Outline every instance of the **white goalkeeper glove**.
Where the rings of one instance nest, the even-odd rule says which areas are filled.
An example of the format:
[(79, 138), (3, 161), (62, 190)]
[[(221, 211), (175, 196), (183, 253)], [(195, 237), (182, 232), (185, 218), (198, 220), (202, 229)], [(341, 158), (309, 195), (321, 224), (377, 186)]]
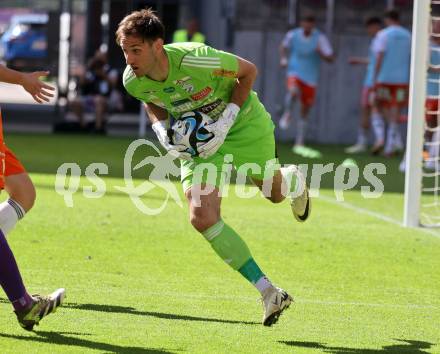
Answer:
[(161, 144), (170, 154), (175, 157), (186, 160), (192, 160), (191, 153), (185, 152), (186, 148), (184, 145), (172, 145), (168, 135), (167, 122), (163, 120), (160, 120), (152, 124), (152, 129), (156, 134), (158, 139)]
[(229, 103), (226, 107), (217, 121), (205, 126), (205, 129), (209, 132), (213, 133), (214, 137), (209, 141), (198, 148), (199, 156), (205, 159), (215, 154), (223, 143), (230, 129), (234, 123), (240, 110), (239, 106), (233, 103)]

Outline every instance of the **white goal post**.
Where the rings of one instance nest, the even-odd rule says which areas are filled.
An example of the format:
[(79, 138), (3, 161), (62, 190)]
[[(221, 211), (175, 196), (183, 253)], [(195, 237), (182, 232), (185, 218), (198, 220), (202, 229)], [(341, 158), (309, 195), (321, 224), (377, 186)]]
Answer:
[[(440, 1), (420, 0), (414, 0), (413, 15), (412, 42), (411, 69), (410, 77), (408, 122), (407, 145), (406, 153), (404, 213), (403, 224), (407, 227), (417, 227), (422, 225), (421, 218), (421, 206), (423, 194), (426, 190), (423, 187), (425, 173), (423, 169), (423, 150), (425, 126), (425, 105), (426, 93), (429, 46), (431, 23), (431, 5), (440, 5)], [(430, 193), (432, 192), (436, 201), (432, 204), (434, 213), (439, 210), (437, 205), (438, 189), (436, 178), (434, 187)], [(439, 226), (434, 222), (430, 222), (427, 226)]]

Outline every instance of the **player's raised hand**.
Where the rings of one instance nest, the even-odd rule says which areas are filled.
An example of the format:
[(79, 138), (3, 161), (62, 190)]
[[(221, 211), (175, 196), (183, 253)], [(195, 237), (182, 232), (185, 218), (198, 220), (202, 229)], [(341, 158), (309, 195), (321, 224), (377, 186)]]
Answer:
[(22, 73), (22, 77), (21, 84), (26, 91), (31, 94), (35, 101), (39, 103), (48, 102), (50, 98), (54, 96), (53, 91), (56, 89), (40, 80), (40, 77), (46, 76), (50, 73), (47, 71), (37, 71), (30, 73)]

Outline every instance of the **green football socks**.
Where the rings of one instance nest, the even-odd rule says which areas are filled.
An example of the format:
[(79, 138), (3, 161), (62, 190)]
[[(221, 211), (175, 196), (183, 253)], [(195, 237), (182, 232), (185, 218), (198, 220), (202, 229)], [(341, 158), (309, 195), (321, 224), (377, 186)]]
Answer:
[(221, 220), (209, 228), (202, 233), (217, 254), (228, 264), (235, 270), (239, 271), (243, 276), (253, 284), (256, 284), (264, 275), (263, 273), (254, 260), (246, 244), (240, 236), (230, 227)]

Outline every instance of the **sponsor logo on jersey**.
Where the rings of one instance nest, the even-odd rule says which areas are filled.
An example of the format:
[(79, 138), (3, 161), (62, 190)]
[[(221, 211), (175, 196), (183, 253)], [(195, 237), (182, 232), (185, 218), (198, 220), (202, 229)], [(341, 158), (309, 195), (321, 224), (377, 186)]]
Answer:
[(208, 86), (209, 87), (206, 87), (200, 91), (192, 95), (191, 96), (192, 99), (196, 101), (200, 100), (204, 98), (209, 95), (209, 94), (212, 90), (212, 88)]
[(148, 94), (153, 94), (157, 92), (157, 90), (146, 90), (148, 91), (144, 91), (143, 93)]
[(238, 73), (234, 71), (222, 69), (217, 69), (212, 72), (213, 76), (216, 76), (230, 78), (236, 78)]
[(222, 100), (220, 99), (218, 99), (213, 102), (209, 104), (202, 106), (196, 109), (199, 111), (205, 114), (208, 114), (217, 108), (222, 102)]
[(181, 94), (180, 93), (176, 93), (170, 96), (171, 101), (172, 100), (173, 100), (181, 98)]
[(184, 103), (175, 108), (172, 109), (173, 113), (175, 112), (178, 113), (182, 113), (190, 111), (194, 109), (194, 103), (191, 101)]
[(171, 103), (171, 104), (173, 107), (182, 106), (180, 105), (184, 104), (188, 102), (191, 102), (189, 98), (186, 98), (172, 102)]
[(171, 87), (167, 87), (162, 90), (166, 93), (173, 93), (175, 90), (175, 88), (170, 86)]
[(189, 76), (187, 76), (180, 79), (173, 81), (174, 84), (182, 88), (185, 92), (189, 93), (193, 93), (194, 89), (194, 85), (189, 81), (191, 81), (191, 77)]

